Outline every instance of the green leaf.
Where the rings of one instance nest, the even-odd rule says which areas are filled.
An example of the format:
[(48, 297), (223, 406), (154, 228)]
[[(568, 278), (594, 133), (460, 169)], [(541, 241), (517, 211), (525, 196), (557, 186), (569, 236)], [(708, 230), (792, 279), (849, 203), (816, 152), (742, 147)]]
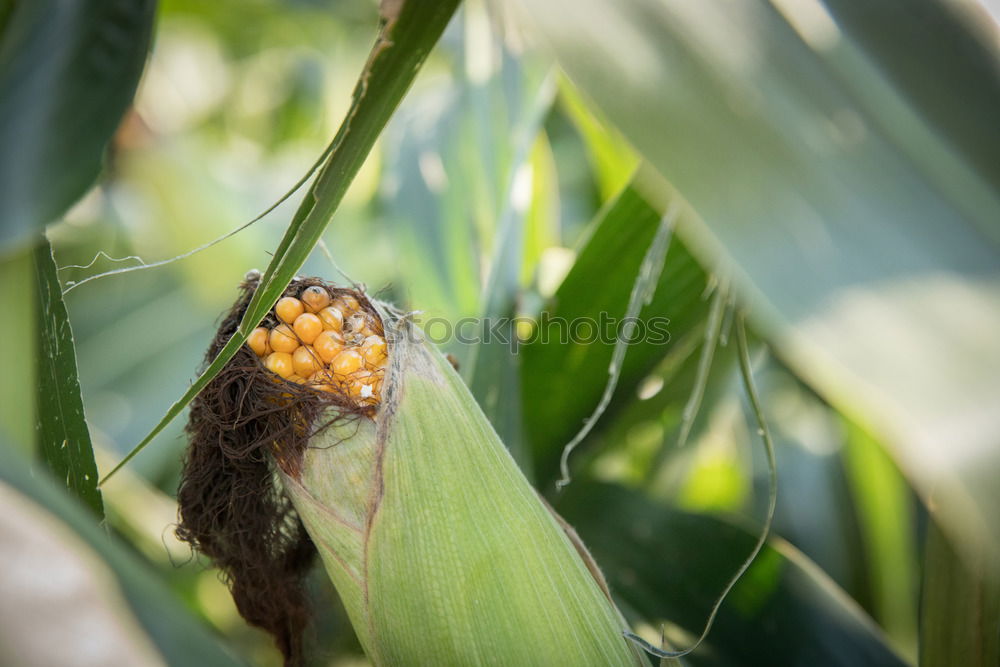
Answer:
[(957, 550), (933, 519), (929, 524), (924, 555), (924, 570), (920, 626), (920, 666), (925, 667), (946, 667), (952, 665), (964, 665), (970, 667), (991, 667), (1000, 663), (1000, 578), (997, 574), (990, 550), (980, 543), (978, 553), (970, 554), (968, 549)]
[(105, 147), (132, 99), (149, 48), (156, 0), (83, 0), (69, 3), (56, 0), (11, 1), (0, 13), (0, 144), (5, 148), (0, 167), (0, 253), (17, 246), (25, 247), (43, 225), (55, 219), (89, 188), (100, 172)]
[(35, 291), (33, 287), (35, 280), (34, 257), (30, 247), (0, 259), (0, 309), (10, 321), (20, 323), (18, 330), (22, 342), (17, 353), (10, 356), (0, 377), (0, 436), (28, 457), (34, 453), (36, 440), (36, 420), (35, 416), (38, 346)]
[[(94, 518), (43, 472), (33, 474), (22, 459), (12, 453), (6, 440), (0, 443), (0, 482), (9, 485), (44, 508), (76, 534), (109, 568), (135, 616), (169, 665), (238, 665), (239, 661), (229, 654), (200, 621), (187, 612), (155, 573), (129, 549), (95, 525)], [(80, 607), (79, 614), (87, 614), (87, 609)]]
[(988, 527), (994, 539), (1000, 536), (997, 433), (1000, 429), (1000, 361), (991, 332), (1000, 329), (1000, 200), (993, 113), (1000, 97), (995, 38), (981, 39), (973, 20), (946, 1), (928, 0), (882, 5), (874, 15), (848, 2), (746, 2), (663, 0), (522, 2), (517, 3), (526, 24), (540, 32), (571, 79), (696, 211), (701, 219), (681, 233), (707, 263), (728, 262), (759, 330), (776, 344), (782, 357), (839, 409), (883, 436), (907, 473), (948, 515), (945, 529), (971, 535)]
[[(577, 482), (560, 495), (557, 509), (577, 530), (606, 574), (610, 587), (624, 610), (658, 630), (660, 622), (669, 622), (696, 636), (701, 631), (713, 602), (741, 562), (752, 549), (757, 537), (755, 533), (713, 517), (677, 512), (652, 503), (639, 494), (619, 486)], [(776, 666), (813, 665), (904, 665), (862, 610), (807, 558), (784, 541), (772, 539), (723, 604), (705, 644), (684, 660), (697, 665), (759, 664)]]
[(484, 286), (480, 307), (480, 342), (471, 350), (461, 371), (474, 395), (503, 441), (527, 475), (531, 474), (531, 454), (526, 448), (522, 411), (520, 359), (518, 353), (517, 310), (521, 287), (520, 279), (524, 260), (528, 208), (523, 199), (528, 191), (522, 192), (535, 177), (530, 171), (531, 151), (554, 97), (554, 86), (551, 77), (544, 77), (528, 95), (525, 112), (516, 133), (514, 151), (497, 213), (497, 231), (489, 275)]
[(846, 421), (844, 428), (846, 436), (842, 453), (846, 479), (851, 488), (859, 524), (864, 537), (863, 560), (871, 584), (873, 616), (902, 650), (916, 646), (917, 632), (917, 583), (919, 578), (914, 515), (914, 497), (901, 474), (881, 445), (856, 425)]
[(400, 3), (385, 3), (389, 13), (383, 15), (381, 30), (355, 89), (353, 101), (339, 130), (327, 150), (328, 157), (320, 169), (317, 178), (303, 199), (261, 280), (237, 332), (214, 360), (152, 430), (101, 480), (102, 484), (131, 459), (171, 422), (218, 373), (244, 343), (248, 335), (273, 305), (311, 252), (385, 124), (408, 89), (428, 54), (447, 24), (457, 5), (457, 0), (445, 0), (427, 8), (411, 0)]
[(88, 427), (85, 417), (78, 376), (74, 339), (49, 242), (43, 236), (34, 253), (37, 297), (37, 335), (41, 344), (38, 356), (36, 417), (38, 426), (38, 451), (55, 478), (65, 481), (66, 486), (102, 519), (104, 513), (101, 495), (97, 487), (98, 474)]
[[(572, 438), (600, 400), (608, 380), (615, 328), (624, 315), (641, 264), (662, 216), (630, 185), (593, 222), (574, 265), (539, 317), (538, 330), (522, 350), (522, 390), (526, 429), (531, 438), (539, 483), (553, 478), (563, 446)], [(624, 405), (631, 402), (636, 386), (664, 359), (673, 353), (691, 354), (681, 345), (687, 335), (701, 327), (710, 305), (702, 296), (707, 286), (707, 276), (682, 243), (672, 240), (651, 302), (642, 309), (639, 317), (648, 333), (654, 317), (670, 336), (667, 341), (648, 338), (627, 347), (617, 391)], [(570, 323), (589, 320), (610, 329), (611, 333), (603, 343), (585, 342), (586, 337), (560, 345), (559, 336), (569, 332)]]

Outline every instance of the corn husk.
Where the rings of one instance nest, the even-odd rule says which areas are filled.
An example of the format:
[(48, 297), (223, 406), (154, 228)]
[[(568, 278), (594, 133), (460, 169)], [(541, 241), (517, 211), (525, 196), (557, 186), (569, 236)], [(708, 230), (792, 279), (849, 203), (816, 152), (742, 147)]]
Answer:
[(285, 489), (314, 542), (369, 657), (376, 665), (646, 665), (633, 645), (623, 637), (624, 622), (585, 559), (521, 473), (453, 367), (410, 326), (385, 318), (391, 360), (377, 416), (334, 425), (311, 439), (298, 476), (282, 475)]

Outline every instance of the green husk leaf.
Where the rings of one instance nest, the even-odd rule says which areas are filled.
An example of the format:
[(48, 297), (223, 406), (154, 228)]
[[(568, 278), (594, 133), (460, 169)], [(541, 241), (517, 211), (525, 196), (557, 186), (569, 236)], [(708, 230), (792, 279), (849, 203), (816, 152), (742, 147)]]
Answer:
[(521, 473), (463, 382), (447, 361), (404, 322), (392, 331), (389, 368), (382, 404), (374, 421), (365, 420), (334, 426), (313, 439), (305, 455), (300, 479), (283, 476), (285, 487), (317, 547), (369, 657), (377, 664), (557, 664), (642, 665), (638, 651), (623, 639), (624, 622), (561, 527)]

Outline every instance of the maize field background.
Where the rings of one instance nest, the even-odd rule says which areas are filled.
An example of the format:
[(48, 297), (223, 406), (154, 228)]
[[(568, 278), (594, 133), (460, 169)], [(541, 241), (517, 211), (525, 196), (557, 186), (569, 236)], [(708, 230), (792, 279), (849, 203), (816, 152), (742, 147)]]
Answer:
[[(273, 301), (294, 274), (357, 282), (429, 323), (514, 319), (497, 338), (440, 342), (523, 473), (589, 546), (633, 632), (652, 644), (684, 647), (699, 636), (718, 597), (764, 528), (770, 476), (757, 419), (764, 417), (775, 440), (778, 505), (767, 544), (727, 597), (704, 644), (679, 662), (692, 665), (998, 665), (1000, 659), (1000, 185), (1000, 7), (992, 0), (917, 0), (865, 3), (842, 0), (529, 0), (423, 3), (361, 0), (139, 0), (135, 2), (0, 0), (0, 298), (8, 329), (0, 402), (0, 664), (277, 665), (282, 659), (268, 637), (244, 623), (217, 571), (175, 537), (176, 492), (185, 443), (182, 408), (215, 327), (249, 268), (274, 276)], [(369, 664), (330, 583), (318, 567), (308, 581), (315, 619), (306, 636), (310, 665)], [(536, 335), (548, 318), (593, 322), (635, 314), (640, 323), (667, 320), (668, 341), (543, 343)], [(736, 331), (745, 317), (760, 416), (744, 392)], [(557, 489), (564, 447), (587, 425), (567, 461), (572, 483)], [(96, 484), (140, 443), (146, 445), (104, 485)], [(160, 262), (145, 269), (89, 279), (102, 272)], [(278, 201), (284, 201), (260, 220), (226, 237)], [(393, 39), (376, 43), (380, 19)], [(282, 200), (306, 174), (314, 179)]]

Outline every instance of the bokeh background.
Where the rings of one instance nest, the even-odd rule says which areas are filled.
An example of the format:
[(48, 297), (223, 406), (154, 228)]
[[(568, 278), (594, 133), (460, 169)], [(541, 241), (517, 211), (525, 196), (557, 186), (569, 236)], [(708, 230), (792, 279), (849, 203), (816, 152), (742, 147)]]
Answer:
[[(136, 97), (113, 140), (101, 181), (50, 231), (76, 341), (83, 399), (100, 470), (106, 471), (140, 441), (196, 376), (215, 326), (247, 270), (266, 267), (302, 192), (250, 227), (192, 256), (184, 255), (242, 225), (283, 197), (309, 169), (336, 132), (372, 43), (379, 10), (370, 0), (164, 0), (159, 5), (154, 46)], [(664, 205), (645, 201), (635, 175), (647, 147), (628, 141), (554, 62), (550, 45), (495, 6), (472, 0), (460, 9), (358, 175), (301, 273), (339, 281), (354, 280), (401, 306), (453, 321), (485, 314), (624, 313), (632, 285)], [(661, 624), (678, 644), (697, 635), (712, 601), (752, 545), (766, 512), (768, 472), (752, 410), (742, 388), (732, 331), (738, 310), (748, 305), (772, 317), (767, 300), (755, 305), (733, 274), (688, 235), (672, 243), (655, 296), (642, 312), (672, 319), (670, 344), (630, 351), (610, 406), (574, 455), (575, 483), (562, 493), (554, 490), (559, 453), (601, 399), (613, 349), (599, 345), (554, 351), (529, 344), (514, 357), (503, 349), (446, 343), (485, 410), (530, 478), (590, 543), (633, 627), (656, 642)], [(771, 545), (722, 609), (719, 626), (690, 664), (904, 664), (916, 661), (924, 543), (931, 528), (919, 487), (900, 472), (895, 449), (853, 399), (838, 403), (768, 327), (753, 326), (755, 376), (776, 443), (780, 492)], [(243, 623), (216, 571), (174, 538), (175, 490), (185, 443), (182, 418), (175, 421), (103, 489), (108, 530), (150, 565), (180, 599), (238, 658), (257, 665), (281, 664), (269, 638)], [(318, 617), (307, 638), (316, 665), (367, 664), (329, 583), (318, 571), (309, 584)], [(693, 51), (719, 57), (706, 77), (732, 75), (720, 44), (735, 36), (692, 9)], [(774, 86), (766, 100), (731, 99), (785, 127), (801, 117), (796, 91)], [(841, 114), (807, 150), (821, 156), (828, 143), (864, 143), (865, 125)], [(176, 258), (162, 266), (77, 284), (100, 271)], [(697, 222), (697, 210), (680, 199), (683, 219)], [(793, 84), (802, 74), (794, 61), (782, 61)], [(641, 75), (641, 38), (630, 52)], [(995, 314), (982, 312), (972, 323), (988, 327)], [(715, 355), (701, 375), (709, 346)], [(698, 411), (690, 397), (704, 392)]]

